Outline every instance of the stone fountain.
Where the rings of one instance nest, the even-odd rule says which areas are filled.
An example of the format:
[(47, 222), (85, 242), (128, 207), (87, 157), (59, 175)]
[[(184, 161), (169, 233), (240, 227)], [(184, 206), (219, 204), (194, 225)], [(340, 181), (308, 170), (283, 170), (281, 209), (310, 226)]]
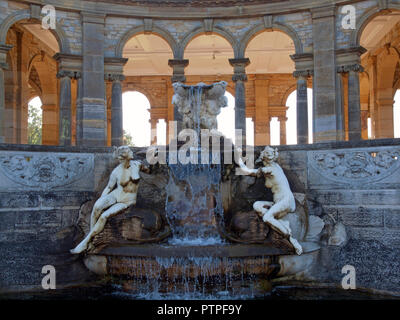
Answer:
[[(261, 167), (253, 169), (245, 165), (242, 157), (236, 157), (238, 164), (213, 161), (215, 155), (208, 150), (214, 139), (221, 139), (224, 144), (224, 155), (220, 155), (219, 160), (227, 158), (226, 140), (217, 130), (217, 116), (227, 104), (225, 96), (227, 82), (219, 82), (211, 85), (199, 84), (194, 87), (175, 82), (173, 102), (176, 107), (177, 131), (167, 151), (168, 162), (149, 165), (145, 159), (136, 159), (128, 147), (120, 147), (115, 153), (120, 163), (114, 170), (100, 198), (95, 202), (88, 203), (82, 207), (79, 224), (86, 237), (70, 252), (84, 254), (85, 265), (93, 272), (103, 275), (110, 275), (123, 279), (122, 286), (137, 297), (164, 298), (171, 294), (189, 298), (224, 295), (233, 298), (255, 296), (262, 286), (263, 281), (280, 276), (297, 275), (311, 271), (318, 249), (317, 241), (324, 224), (318, 217), (308, 217), (306, 200), (303, 194), (293, 194), (285, 175), (278, 163), (278, 154), (276, 150), (268, 147), (260, 153), (259, 160)], [(174, 146), (183, 148), (191, 161), (183, 162)], [(206, 139), (191, 139), (201, 135), (206, 129), (210, 136)], [(232, 143), (229, 154), (234, 158), (238, 150)], [(141, 187), (140, 180), (145, 180), (146, 186)], [(181, 132), (190, 142), (183, 141)], [(149, 180), (153, 187), (148, 189)], [(142, 204), (136, 199), (144, 199)]]

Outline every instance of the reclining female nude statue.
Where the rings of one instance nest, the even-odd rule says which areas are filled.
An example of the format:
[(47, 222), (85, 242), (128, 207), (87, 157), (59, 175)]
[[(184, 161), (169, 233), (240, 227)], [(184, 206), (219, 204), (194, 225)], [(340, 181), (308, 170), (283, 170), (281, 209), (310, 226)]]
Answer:
[(132, 205), (136, 205), (137, 194), (140, 177), (139, 172), (141, 171), (149, 172), (149, 169), (138, 160), (133, 160), (133, 153), (128, 146), (121, 146), (116, 151), (116, 156), (120, 163), (112, 172), (110, 176), (109, 181), (100, 198), (95, 203), (91, 214), (90, 223), (90, 230), (87, 236), (73, 249), (69, 251), (74, 254), (78, 254), (88, 249), (91, 239), (103, 230), (107, 220), (109, 218), (116, 215)]
[(284, 234), (289, 236), (289, 240), (294, 247), (299, 256), (302, 252), (302, 248), (298, 241), (292, 237), (289, 222), (280, 219), (289, 213), (294, 212), (296, 208), (295, 200), (290, 188), (288, 181), (281, 167), (276, 163), (278, 156), (277, 150), (267, 146), (261, 153), (259, 158), (256, 162), (262, 162), (264, 167), (257, 169), (250, 169), (245, 166), (242, 159), (239, 159), (240, 170), (245, 174), (258, 177), (263, 175), (265, 178), (265, 185), (267, 188), (271, 188), (273, 195), (273, 202), (267, 201), (258, 201), (253, 204), (253, 209), (262, 216), (264, 222), (268, 223), (271, 227)]

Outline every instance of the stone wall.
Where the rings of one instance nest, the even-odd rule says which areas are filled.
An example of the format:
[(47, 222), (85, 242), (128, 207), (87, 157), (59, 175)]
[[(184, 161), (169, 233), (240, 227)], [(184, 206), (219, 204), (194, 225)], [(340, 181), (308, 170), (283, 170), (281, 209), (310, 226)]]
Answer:
[[(361, 142), (357, 144), (347, 142), (318, 144), (306, 146), (279, 146), (281, 164), (288, 178), (293, 192), (307, 194), (309, 214), (321, 217), (326, 224), (320, 255), (320, 263), (314, 271), (312, 280), (319, 282), (332, 282), (339, 285), (342, 278), (341, 268), (347, 264), (355, 266), (357, 274), (357, 287), (398, 292), (400, 287), (397, 271), (400, 265), (400, 261), (397, 253), (400, 246), (400, 187), (398, 183), (400, 176), (400, 140), (386, 140)], [(112, 169), (115, 165), (111, 148), (65, 148), (57, 147), (2, 145), (0, 149), (0, 266), (0, 291), (40, 289), (42, 267), (47, 264), (54, 265), (57, 271), (57, 282), (59, 287), (87, 282), (93, 279), (78, 257), (70, 255), (69, 251), (83, 236), (76, 226), (81, 205), (98, 197), (105, 185)], [(137, 206), (163, 211), (165, 201), (165, 186), (168, 180), (166, 170), (160, 170), (155, 179), (147, 175), (142, 176)], [(345, 226), (348, 240), (341, 246), (327, 245), (327, 240), (331, 235), (333, 227), (339, 222)], [(258, 181), (252, 188), (252, 193), (245, 196), (252, 202), (255, 194), (267, 201), (271, 195), (264, 188), (262, 181)], [(134, 153), (142, 160), (145, 156), (144, 149), (135, 148)]]

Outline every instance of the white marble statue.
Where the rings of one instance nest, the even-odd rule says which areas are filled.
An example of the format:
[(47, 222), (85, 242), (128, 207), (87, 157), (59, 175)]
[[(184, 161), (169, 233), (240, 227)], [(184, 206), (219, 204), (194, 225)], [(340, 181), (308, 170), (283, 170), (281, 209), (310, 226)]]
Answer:
[(291, 229), (288, 221), (280, 220), (286, 215), (295, 211), (296, 207), (294, 196), (290, 189), (288, 181), (282, 169), (277, 162), (278, 154), (276, 149), (267, 146), (261, 153), (259, 158), (256, 162), (262, 162), (264, 167), (257, 169), (248, 169), (240, 158), (239, 161), (240, 169), (245, 174), (259, 177), (263, 175), (265, 178), (265, 185), (267, 188), (271, 188), (273, 195), (273, 202), (267, 201), (258, 201), (253, 204), (253, 209), (262, 216), (264, 222), (268, 223), (271, 227), (284, 234), (289, 236), (289, 240), (294, 247), (299, 256), (302, 252), (302, 248), (298, 241), (292, 237)]
[(116, 151), (116, 156), (120, 163), (112, 172), (110, 176), (109, 181), (101, 196), (95, 203), (91, 214), (90, 225), (90, 230), (88, 234), (75, 248), (71, 250), (71, 253), (78, 254), (88, 249), (92, 238), (103, 230), (107, 220), (109, 218), (116, 215), (132, 205), (136, 204), (139, 183), (140, 177), (139, 173), (141, 170), (146, 172), (150, 171), (147, 167), (143, 165), (141, 161), (137, 160), (133, 160), (133, 154), (131, 150), (128, 146), (121, 146)]
[[(228, 82), (222, 81), (209, 85), (201, 83), (191, 87), (179, 82), (173, 83), (174, 94), (172, 102), (182, 116), (183, 120), (184, 128), (194, 129), (197, 122), (199, 122), (201, 129), (217, 130), (217, 117), (220, 113), (222, 108), (227, 107), (227, 98), (225, 97), (225, 93)], [(190, 92), (195, 87), (200, 90), (201, 88), (202, 95), (200, 98), (195, 96), (191, 97)], [(200, 110), (196, 111), (195, 106), (196, 103), (200, 103)]]

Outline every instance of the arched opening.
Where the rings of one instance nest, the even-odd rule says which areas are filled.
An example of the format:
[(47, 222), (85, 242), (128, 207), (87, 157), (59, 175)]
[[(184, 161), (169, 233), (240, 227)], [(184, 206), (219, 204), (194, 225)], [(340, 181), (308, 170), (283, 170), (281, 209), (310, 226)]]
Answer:
[(252, 111), (251, 117), (254, 119), (254, 145), (287, 144), (286, 132), (289, 125), (286, 120), (288, 117), (287, 110), (286, 98), (288, 87), (296, 87), (296, 79), (292, 76), (296, 66), (289, 56), (295, 54), (295, 44), (291, 37), (284, 32), (268, 30), (264, 29), (253, 36), (249, 41), (245, 50), (245, 57), (249, 58), (251, 63), (246, 69), (249, 79), (253, 79), (254, 97), (248, 97), (246, 107)]
[[(132, 136), (131, 142), (136, 146), (149, 146), (152, 142), (151, 130), (153, 130), (153, 138), (157, 144), (165, 144), (168, 129), (166, 124), (173, 119), (172, 88), (170, 78), (172, 74), (172, 68), (168, 65), (168, 61), (173, 58), (173, 53), (172, 49), (166, 40), (157, 34), (149, 34), (139, 33), (130, 38), (125, 44), (123, 51), (123, 57), (129, 59), (124, 67), (123, 71), (125, 78), (123, 82), (123, 121), (124, 130)], [(111, 106), (109, 102), (108, 106), (109, 114), (108, 120), (111, 124)], [(111, 84), (107, 84), (109, 93), (111, 91)], [(138, 90), (144, 93), (132, 92)]]
[(218, 129), (225, 137), (230, 139), (235, 142), (235, 99), (231, 93), (227, 92), (225, 94), (228, 100), (228, 106), (224, 108), (221, 109), (221, 113), (217, 116), (218, 125)]
[(137, 91), (129, 91), (124, 93), (122, 97), (123, 109), (123, 119), (124, 143), (127, 145), (139, 147), (149, 146), (151, 142), (151, 138), (150, 109), (150, 103), (145, 95)]
[(37, 96), (29, 101), (28, 106), (28, 122), (27, 139), (27, 143), (33, 145), (42, 145), (42, 103), (41, 98)]
[(58, 145), (58, 92), (57, 63), (52, 57), (60, 51), (59, 41), (50, 30), (43, 29), (38, 21), (32, 20), (21, 20), (11, 26), (7, 33), (6, 44), (12, 45), (12, 49), (8, 51), (7, 56), (8, 70), (5, 71), (5, 127), (4, 134), (6, 143), (26, 144), (31, 143), (29, 129), (31, 125), (30, 121), (31, 103), (35, 104), (37, 100), (31, 98), (40, 95), (42, 120), (41, 135), (41, 144)]
[[(229, 59), (233, 58), (234, 54), (232, 46), (225, 38), (218, 34), (201, 34), (191, 40), (187, 45), (184, 52), (184, 58), (189, 60), (189, 64), (184, 73), (187, 75), (187, 82), (193, 82), (200, 81), (209, 82), (204, 76), (211, 76), (209, 80), (213, 81), (217, 78), (222, 79), (223, 76), (231, 77), (232, 71), (232, 67), (229, 63)], [(196, 77), (194, 76), (202, 76), (204, 77)]]
[(360, 45), (367, 49), (367, 52), (362, 55), (361, 62), (366, 74), (365, 76), (360, 76), (360, 91), (361, 113), (363, 136), (364, 137), (368, 135), (368, 121), (370, 124), (370, 136), (372, 139), (389, 138), (394, 138), (397, 124), (394, 118), (395, 111), (394, 102), (394, 98), (400, 79), (400, 62), (399, 49), (400, 15), (398, 11), (393, 10), (378, 13), (367, 19), (365, 23), (361, 26), (358, 36)]
[[(288, 97), (286, 102), (286, 106), (288, 106), (287, 112), (286, 131), (287, 143), (288, 145), (293, 144), (297, 144), (297, 90), (294, 90)], [(307, 91), (308, 101), (308, 133), (309, 139), (308, 143), (313, 143), (312, 117), (313, 108), (312, 89), (308, 87)]]

